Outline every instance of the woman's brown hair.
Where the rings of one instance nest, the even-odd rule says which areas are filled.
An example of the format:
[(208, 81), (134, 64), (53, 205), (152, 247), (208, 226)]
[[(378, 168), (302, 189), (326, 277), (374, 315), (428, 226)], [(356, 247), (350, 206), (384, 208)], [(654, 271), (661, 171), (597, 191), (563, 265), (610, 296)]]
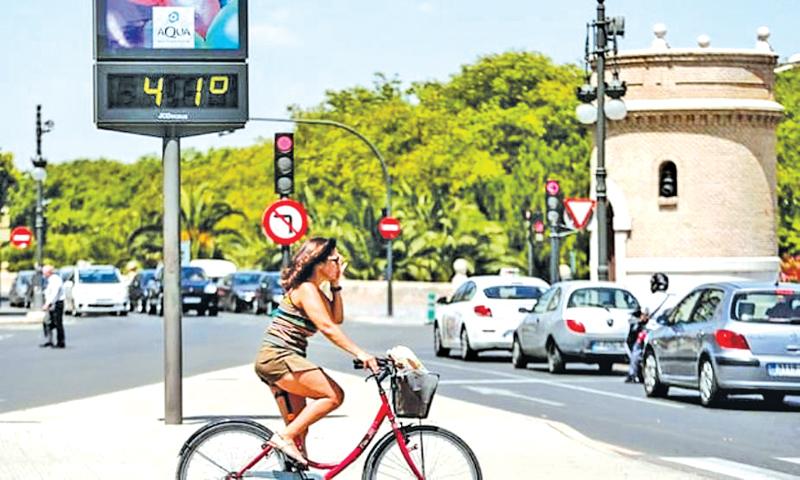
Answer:
[(315, 237), (305, 242), (296, 253), (287, 267), (282, 270), (281, 275), (281, 286), (287, 291), (295, 288), (307, 280), (312, 276), (314, 267), (321, 262), (326, 260), (336, 247), (336, 240), (331, 238)]

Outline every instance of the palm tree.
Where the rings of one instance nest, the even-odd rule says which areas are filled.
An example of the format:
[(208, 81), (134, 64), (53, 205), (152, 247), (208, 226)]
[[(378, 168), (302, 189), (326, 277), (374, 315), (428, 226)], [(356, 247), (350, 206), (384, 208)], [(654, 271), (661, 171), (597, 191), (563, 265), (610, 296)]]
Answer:
[[(235, 238), (243, 238), (238, 230), (217, 226), (224, 220), (230, 217), (239, 216), (244, 217), (244, 213), (231, 207), (228, 203), (214, 199), (206, 183), (193, 187), (181, 188), (181, 239), (191, 241), (191, 258), (220, 258), (223, 254), (217, 242), (220, 237), (227, 236)], [(163, 218), (161, 212), (152, 211), (144, 215), (149, 222), (142, 222), (128, 237), (128, 249), (132, 257), (142, 257), (146, 264), (156, 254), (162, 250), (163, 242), (161, 235), (163, 228)]]

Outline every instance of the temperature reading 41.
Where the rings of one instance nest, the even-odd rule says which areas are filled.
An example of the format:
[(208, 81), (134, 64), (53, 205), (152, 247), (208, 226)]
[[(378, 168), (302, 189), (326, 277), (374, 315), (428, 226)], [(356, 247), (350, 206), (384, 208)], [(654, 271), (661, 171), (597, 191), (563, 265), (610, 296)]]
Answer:
[(156, 75), (151, 74), (111, 74), (108, 79), (108, 109), (121, 108), (238, 108), (238, 92), (237, 77), (233, 75), (203, 75), (181, 74)]

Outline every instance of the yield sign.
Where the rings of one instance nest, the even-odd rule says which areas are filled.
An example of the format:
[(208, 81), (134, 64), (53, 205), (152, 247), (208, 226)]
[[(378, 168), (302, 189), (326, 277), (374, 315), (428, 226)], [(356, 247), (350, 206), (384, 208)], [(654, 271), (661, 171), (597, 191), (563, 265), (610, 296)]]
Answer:
[(24, 226), (20, 226), (13, 229), (10, 234), (10, 243), (15, 247), (19, 249), (24, 249), (28, 247), (32, 243), (33, 237), (33, 233), (29, 228)]
[(564, 204), (567, 212), (574, 223), (576, 229), (582, 229), (587, 225), (590, 219), (596, 203), (594, 200), (582, 198), (569, 198), (564, 200)]
[(281, 245), (289, 245), (297, 241), (306, 233), (308, 226), (308, 217), (303, 205), (296, 201), (289, 199), (282, 199), (275, 202), (268, 207), (263, 214), (261, 223), (264, 233), (275, 242)]

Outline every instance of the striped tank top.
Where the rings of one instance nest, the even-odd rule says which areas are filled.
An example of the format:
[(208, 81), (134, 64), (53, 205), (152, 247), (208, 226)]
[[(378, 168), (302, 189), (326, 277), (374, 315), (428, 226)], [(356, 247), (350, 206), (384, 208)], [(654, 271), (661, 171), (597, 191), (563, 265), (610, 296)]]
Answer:
[(305, 357), (308, 343), (308, 338), (317, 332), (317, 328), (301, 309), (297, 308), (292, 302), (288, 291), (279, 305), (271, 323), (267, 328), (262, 343), (262, 347), (269, 346), (276, 346), (289, 349)]

